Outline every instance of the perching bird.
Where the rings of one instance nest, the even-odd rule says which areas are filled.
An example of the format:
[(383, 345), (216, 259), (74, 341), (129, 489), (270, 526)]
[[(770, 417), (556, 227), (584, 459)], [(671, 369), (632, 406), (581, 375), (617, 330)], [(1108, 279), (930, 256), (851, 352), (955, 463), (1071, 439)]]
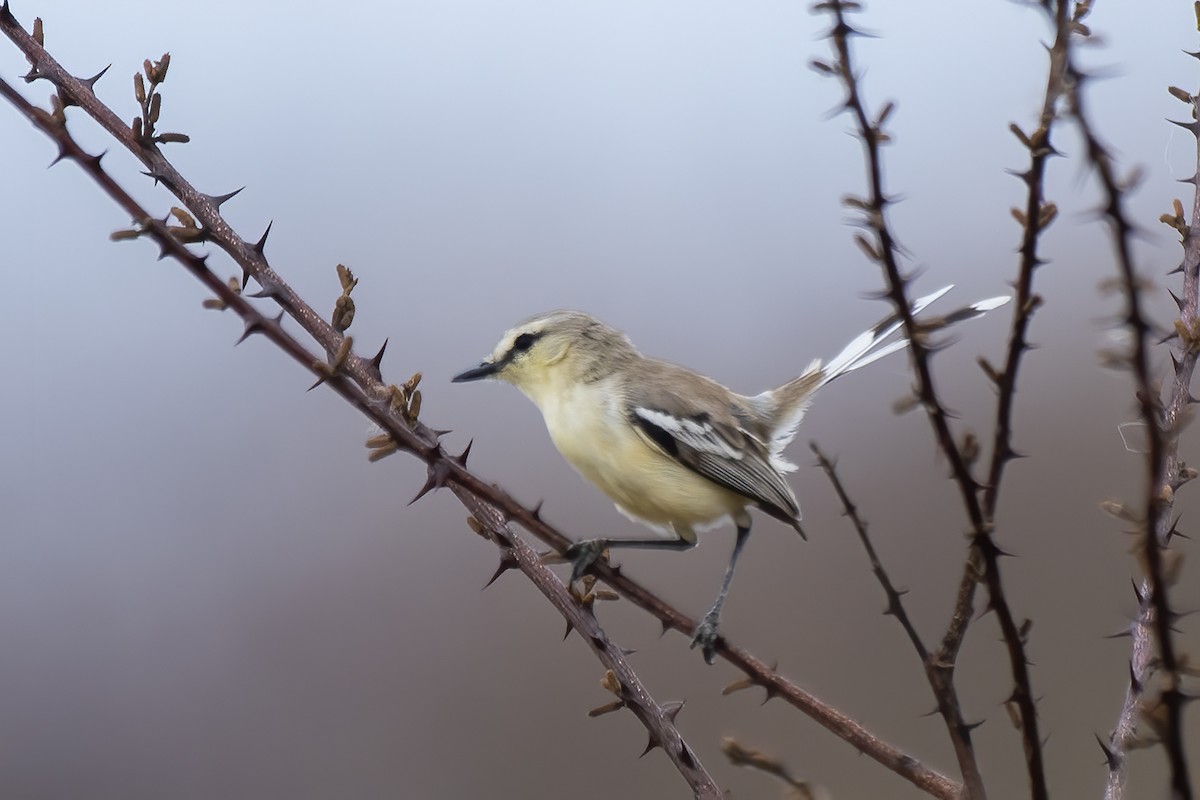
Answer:
[[(575, 469), (609, 496), (626, 516), (674, 534), (674, 538), (592, 539), (576, 543), (564, 553), (573, 563), (572, 581), (579, 578), (608, 547), (687, 550), (697, 544), (696, 530), (731, 518), (737, 529), (736, 541), (717, 599), (693, 635), (692, 646), (701, 645), (706, 661), (713, 664), (720, 615), (737, 561), (751, 530), (750, 506), (757, 508), (801, 531), (798, 501), (783, 475), (797, 468), (782, 457), (817, 390), (837, 377), (906, 347), (906, 339), (884, 343), (901, 325), (892, 315), (857, 337), (827, 364), (814, 360), (800, 376), (775, 389), (753, 396), (741, 395), (708, 378), (680, 366), (643, 356), (623, 333), (580, 311), (555, 311), (530, 318), (505, 333), (489, 358), (453, 378), (455, 383), (492, 377), (513, 384), (538, 405), (555, 446)], [(978, 316), (1009, 301), (1006, 296), (975, 303), (936, 321), (942, 326)], [(914, 315), (952, 287), (947, 287), (912, 303)]]

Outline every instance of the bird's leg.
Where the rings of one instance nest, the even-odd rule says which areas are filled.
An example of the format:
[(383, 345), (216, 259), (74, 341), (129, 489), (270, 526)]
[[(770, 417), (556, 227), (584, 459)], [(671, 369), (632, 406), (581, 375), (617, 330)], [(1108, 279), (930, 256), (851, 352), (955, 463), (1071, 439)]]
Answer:
[(705, 661), (710, 665), (714, 663), (716, 654), (715, 646), (718, 638), (717, 632), (722, 608), (728, 593), (737, 561), (750, 532), (750, 523), (747, 518), (744, 523), (738, 521), (735, 545), (719, 593), (714, 603), (697, 628), (692, 638), (691, 647), (695, 648), (698, 644), (702, 649)]
[(567, 548), (562, 555), (573, 564), (571, 581), (578, 581), (599, 558), (604, 550), (611, 548), (686, 550), (696, 546), (694, 538), (690, 540), (681, 537), (677, 539), (650, 539), (638, 540), (606, 539), (602, 538), (585, 540), (576, 543)]

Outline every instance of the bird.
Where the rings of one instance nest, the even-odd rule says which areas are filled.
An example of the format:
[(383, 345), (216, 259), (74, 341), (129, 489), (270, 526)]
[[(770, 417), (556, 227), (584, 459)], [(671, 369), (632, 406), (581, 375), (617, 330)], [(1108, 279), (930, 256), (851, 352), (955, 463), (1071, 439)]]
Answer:
[[(558, 310), (530, 317), (505, 332), (491, 354), (479, 364), (452, 377), (454, 383), (493, 379), (514, 385), (538, 407), (557, 451), (585, 478), (607, 495), (624, 515), (666, 534), (651, 538), (626, 539), (592, 538), (572, 544), (562, 555), (572, 563), (571, 581), (578, 580), (608, 548), (687, 550), (697, 545), (697, 532), (733, 520), (736, 539), (716, 600), (695, 629), (690, 647), (700, 647), (707, 664), (716, 660), (720, 618), (736, 566), (753, 526), (749, 510), (753, 507), (795, 529), (805, 539), (798, 501), (785, 476), (797, 467), (783, 457), (817, 391), (835, 379), (907, 347), (906, 338), (891, 339), (903, 324), (895, 313), (857, 336), (829, 361), (813, 360), (799, 376), (774, 389), (754, 395), (739, 394), (708, 377), (681, 366), (641, 354), (626, 334), (582, 311)], [(977, 317), (1010, 301), (1005, 295), (976, 302), (935, 320), (927, 330)], [(916, 315), (951, 289), (951, 285), (911, 302), (911, 314)]]

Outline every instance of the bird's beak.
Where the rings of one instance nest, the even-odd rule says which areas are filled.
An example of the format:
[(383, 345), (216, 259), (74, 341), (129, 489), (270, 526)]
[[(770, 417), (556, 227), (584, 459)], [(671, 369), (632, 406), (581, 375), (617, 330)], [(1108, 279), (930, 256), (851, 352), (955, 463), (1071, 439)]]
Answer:
[(500, 368), (497, 364), (490, 362), (483, 362), (478, 366), (468, 369), (452, 378), (452, 382), (466, 382), (479, 380), (493, 376)]

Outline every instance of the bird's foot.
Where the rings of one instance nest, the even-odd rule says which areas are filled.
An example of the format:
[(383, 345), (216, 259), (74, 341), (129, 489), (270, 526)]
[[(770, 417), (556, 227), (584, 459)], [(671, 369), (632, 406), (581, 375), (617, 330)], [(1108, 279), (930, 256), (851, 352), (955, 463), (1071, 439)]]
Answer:
[(690, 647), (693, 649), (700, 645), (706, 663), (710, 665), (714, 664), (716, 655), (716, 646), (720, 636), (718, 632), (719, 620), (719, 612), (714, 609), (708, 612), (694, 632)]
[(597, 560), (601, 557), (608, 546), (608, 542), (601, 539), (591, 539), (578, 542), (567, 548), (563, 554), (566, 559), (572, 563), (571, 582), (578, 581)]

